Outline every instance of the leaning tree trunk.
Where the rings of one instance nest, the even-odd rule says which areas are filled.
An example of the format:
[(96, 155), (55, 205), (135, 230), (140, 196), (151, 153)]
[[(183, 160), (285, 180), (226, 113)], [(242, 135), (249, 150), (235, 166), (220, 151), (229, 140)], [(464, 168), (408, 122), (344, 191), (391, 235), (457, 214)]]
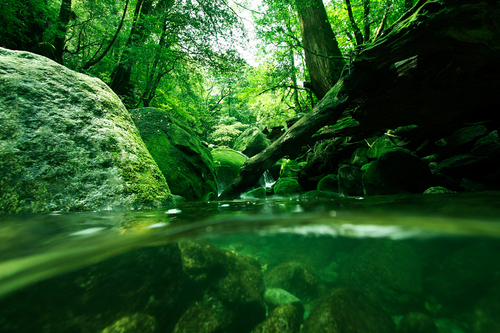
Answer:
[(310, 77), (312, 90), (318, 99), (323, 98), (326, 94), (335, 84), (339, 77), (345, 63), (334, 34), (331, 28), (322, 0), (296, 0), (296, 4), (300, 26), (303, 46), (305, 50), (305, 58)]
[(500, 83), (500, 24), (500, 3), (495, 1), (453, 0), (420, 2), (390, 29), (386, 35), (373, 44), (366, 45), (362, 51), (354, 54), (349, 70), (311, 112), (294, 125), (277, 141), (261, 153), (246, 161), (237, 178), (221, 195), (221, 199), (234, 198), (256, 183), (264, 171), (285, 155), (293, 157), (304, 143), (323, 126), (334, 123), (346, 109), (363, 126), (371, 126), (377, 128), (391, 128), (404, 125), (415, 124), (439, 132), (447, 123), (463, 121), (464, 117), (483, 115), (491, 118), (491, 111), (500, 105), (498, 90)]

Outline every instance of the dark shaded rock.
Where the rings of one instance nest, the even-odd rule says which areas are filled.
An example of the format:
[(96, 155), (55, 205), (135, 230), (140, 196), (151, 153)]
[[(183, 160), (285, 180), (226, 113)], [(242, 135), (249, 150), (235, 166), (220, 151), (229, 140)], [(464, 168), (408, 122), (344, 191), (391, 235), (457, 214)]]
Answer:
[(188, 200), (200, 200), (209, 194), (217, 195), (217, 187), (214, 163), (209, 150), (203, 146), (195, 133), (186, 125), (170, 116), (168, 112), (150, 107), (130, 110), (133, 119), (148, 149), (164, 176), (173, 194), (179, 195)]
[(481, 179), (486, 174), (493, 173), (496, 166), (491, 159), (481, 156), (475, 156), (468, 154), (464, 155), (457, 155), (444, 160), (435, 167), (432, 171), (433, 174), (441, 174), (449, 177), (461, 179), (462, 178)]
[[(166, 246), (147, 248), (133, 251), (71, 273), (58, 276), (38, 283), (0, 300), (0, 332), (22, 333), (41, 332), (61, 333), (72, 332), (77, 333), (100, 332), (105, 328), (110, 332), (114, 329), (144, 325), (148, 327), (156, 326), (156, 331), (171, 332), (175, 324), (181, 316), (194, 302), (202, 297), (202, 291), (184, 275), (178, 244), (171, 244)], [(144, 311), (148, 314), (126, 315)], [(150, 332), (145, 327), (144, 332)]]
[(304, 312), (304, 307), (300, 299), (283, 289), (279, 288), (270, 288), (265, 291), (264, 295), (264, 299), (268, 308), (268, 311), (271, 312), (279, 306), (287, 304), (292, 304), (298, 309), (302, 311), (302, 317)]
[(317, 189), (319, 191), (338, 192), (338, 175), (332, 174), (328, 175), (324, 177), (318, 182)]
[(314, 307), (305, 322), (302, 333), (360, 333), (364, 332), (377, 333), (396, 333), (396, 327), (387, 313), (375, 302), (356, 290), (348, 288), (341, 288), (333, 291), (319, 301)]
[(320, 286), (316, 276), (312, 270), (304, 264), (297, 262), (285, 262), (274, 267), (267, 271), (265, 275), (265, 284), (267, 288), (278, 288), (283, 289), (302, 300), (304, 303), (314, 299), (319, 298)]
[(315, 199), (326, 198), (330, 198), (339, 197), (339, 194), (334, 192), (327, 191), (323, 191), (313, 190), (314, 191), (309, 191), (303, 194), (302, 197), (305, 198), (310, 199), (317, 198)]
[(403, 313), (405, 307), (409, 307), (419, 300), (422, 292), (422, 270), (420, 261), (412, 248), (403, 243), (389, 240), (373, 240), (362, 245), (354, 251), (350, 258), (342, 264), (339, 274), (340, 283), (358, 290), (373, 300), (379, 303), (391, 314)]
[(129, 114), (116, 94), (99, 79), (75, 72), (42, 56), (0, 48), (0, 214), (29, 212), (60, 211), (84, 211), (117, 208), (152, 208), (172, 204), (171, 195), (165, 179), (145, 146)]
[(265, 149), (270, 145), (271, 141), (256, 127), (252, 127), (245, 130), (236, 140), (234, 144), (233, 149), (237, 151), (240, 151), (247, 156), (251, 157), (259, 153)]
[(351, 157), (350, 164), (354, 165), (361, 166), (369, 162), (368, 156), (367, 155), (368, 149), (363, 147), (359, 148), (357, 148), (353, 153)]
[(433, 186), (435, 187), (431, 187), (424, 191), (423, 194), (436, 194), (453, 193), (457, 193), (454, 191), (452, 191), (444, 187), (440, 186)]
[(393, 134), (404, 138), (414, 138), (419, 137), (421, 133), (421, 129), (420, 126), (416, 125), (409, 125), (405, 126), (401, 126), (396, 128), (393, 132)]
[(137, 313), (130, 316), (124, 317), (116, 321), (116, 322), (102, 330), (102, 333), (153, 333), (155, 330), (156, 323), (155, 319), (151, 316), (145, 314)]
[[(176, 324), (172, 333), (210, 333), (223, 332), (217, 319), (211, 312), (199, 306), (194, 306), (196, 307), (191, 308), (185, 312)], [(140, 331), (136, 332), (139, 333)]]
[(362, 178), (363, 173), (359, 167), (348, 165), (343, 165), (339, 167), (338, 174), (338, 190), (341, 195), (354, 196), (358, 196), (363, 195)]
[(297, 308), (294, 304), (285, 304), (278, 307), (273, 310), (265, 321), (257, 326), (251, 333), (299, 333), (304, 311), (303, 308), (301, 310)]
[(500, 140), (497, 131), (494, 131), (489, 134), (481, 139), (477, 140), (472, 151), (473, 155), (481, 156), (485, 156), (494, 159), (498, 159), (500, 156)]
[(448, 304), (450, 306), (459, 306), (472, 303), (479, 298), (491, 287), (495, 280), (495, 276), (500, 268), (500, 264), (497, 259), (500, 253), (495, 247), (486, 242), (479, 242), (465, 247), (444, 258), (442, 262), (438, 263), (438, 271), (426, 278), (425, 283), (425, 288), (441, 302)]
[(426, 164), (409, 151), (398, 148), (399, 149), (384, 153), (379, 159), (371, 163), (362, 176), (363, 190), (365, 195), (393, 194), (402, 193), (421, 193), (426, 187), (422, 188), (425, 180), (432, 175)]
[(284, 178), (279, 178), (275, 184), (274, 187), (274, 194), (279, 195), (285, 195), (300, 194), (302, 191), (300, 184), (298, 182), (297, 178), (290, 177), (286, 177)]
[(265, 305), (263, 297), (265, 288), (263, 282), (260, 264), (253, 258), (237, 255), (227, 250), (221, 250), (208, 243), (190, 241), (192, 242), (183, 242), (179, 244), (184, 272), (188, 275), (190, 279), (198, 284), (203, 296), (198, 303), (201, 307), (210, 311), (217, 319), (224, 332), (249, 332), (259, 323), (265, 319)]
[(475, 142), (480, 138), (487, 135), (489, 131), (484, 125), (476, 125), (474, 126), (470, 126), (459, 129), (450, 136), (439, 141), (439, 146), (443, 147), (443, 154), (447, 154), (449, 156), (462, 154), (471, 152)]
[(236, 151), (228, 148), (218, 148), (211, 151), (216, 171), (216, 176), (218, 188), (218, 192), (221, 193), (237, 176), (242, 165), (245, 163), (246, 159), (245, 157)]
[(398, 333), (438, 333), (438, 329), (436, 325), (432, 319), (427, 315), (423, 313), (412, 312), (405, 315), (400, 322), (398, 328)]
[(472, 333), (495, 333), (500, 332), (500, 285), (497, 285), (488, 292), (487, 296), (482, 299), (476, 304), (473, 312), (471, 325)]

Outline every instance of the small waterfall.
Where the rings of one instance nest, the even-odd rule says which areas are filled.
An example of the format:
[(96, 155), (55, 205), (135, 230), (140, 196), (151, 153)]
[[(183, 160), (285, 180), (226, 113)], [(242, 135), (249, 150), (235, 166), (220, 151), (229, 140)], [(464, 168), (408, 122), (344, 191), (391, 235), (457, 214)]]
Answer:
[(259, 180), (258, 183), (260, 186), (265, 188), (266, 190), (271, 188), (275, 181), (269, 170), (266, 170), (262, 176)]

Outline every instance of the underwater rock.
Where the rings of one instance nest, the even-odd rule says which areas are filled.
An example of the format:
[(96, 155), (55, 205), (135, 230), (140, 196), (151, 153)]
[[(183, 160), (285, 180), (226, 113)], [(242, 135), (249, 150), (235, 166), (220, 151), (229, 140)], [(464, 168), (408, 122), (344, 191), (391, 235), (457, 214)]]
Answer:
[(426, 164), (417, 157), (413, 155), (410, 151), (399, 148), (397, 150), (389, 151), (384, 153), (378, 160), (371, 162), (362, 177), (363, 189), (365, 195), (395, 194), (401, 193), (420, 193), (426, 188), (421, 186), (426, 179), (430, 177), (431, 173)]
[(317, 185), (317, 190), (320, 191), (338, 192), (338, 175), (334, 174), (329, 174), (331, 175), (327, 175), (320, 180)]
[(304, 311), (303, 308), (299, 309), (293, 304), (285, 304), (281, 305), (273, 310), (265, 321), (257, 326), (251, 333), (299, 333)]
[(218, 148), (211, 151), (216, 171), (216, 176), (218, 188), (218, 192), (222, 193), (225, 188), (231, 184), (234, 179), (238, 176), (240, 168), (242, 167), (246, 160), (246, 158), (235, 150), (227, 148)]
[(500, 269), (500, 264), (497, 259), (500, 254), (494, 245), (484, 242), (478, 242), (462, 248), (449, 255), (436, 264), (438, 270), (425, 279), (425, 288), (440, 301), (451, 306), (455, 306), (466, 303), (470, 304), (479, 298), (491, 287), (495, 280), (495, 276)]
[(201, 200), (211, 193), (214, 198), (217, 194), (217, 186), (215, 172), (215, 166), (210, 152), (200, 141), (196, 134), (184, 123), (170, 116), (168, 112), (154, 108), (148, 107), (132, 110), (130, 112), (143, 140), (166, 180), (172, 193), (183, 197), (188, 200)]
[(237, 151), (240, 151), (247, 156), (251, 157), (259, 153), (265, 149), (270, 145), (270, 140), (256, 127), (252, 127), (245, 130), (236, 140), (234, 144), (233, 149)]
[(284, 196), (295, 194), (300, 194), (302, 190), (301, 186), (298, 182), (297, 178), (289, 177), (285, 177), (283, 178), (279, 178), (274, 185), (274, 194)]
[(189, 278), (196, 283), (202, 296), (198, 304), (213, 313), (225, 333), (237, 333), (250, 332), (256, 325), (264, 320), (266, 312), (263, 296), (265, 289), (260, 264), (254, 259), (250, 257), (236, 254), (227, 250), (221, 250), (210, 244), (203, 242), (187, 241), (179, 244), (181, 254), (183, 269)]
[(473, 312), (471, 325), (472, 333), (493, 333), (500, 332), (500, 285), (497, 285), (488, 292), (486, 297), (482, 298), (476, 305)]
[(101, 333), (154, 333), (156, 325), (155, 319), (151, 316), (145, 314), (137, 313), (133, 314), (133, 315), (121, 318), (111, 325), (102, 330)]
[(360, 168), (356, 166), (346, 165), (341, 165), (338, 170), (338, 190), (341, 195), (354, 196), (359, 196), (363, 195), (362, 178), (363, 173)]
[(99, 79), (75, 72), (43, 56), (0, 48), (0, 169), (0, 213), (44, 212), (57, 210), (66, 211), (83, 211), (116, 208), (140, 208), (157, 207), (171, 204), (171, 194), (164, 178), (142, 140), (129, 114), (116, 94)]
[(398, 333), (438, 333), (438, 329), (436, 325), (432, 319), (427, 315), (423, 313), (415, 312), (410, 312), (403, 317), (398, 326)]
[(287, 304), (293, 304), (297, 309), (302, 310), (302, 314), (304, 311), (304, 307), (300, 299), (283, 289), (279, 288), (270, 288), (265, 291), (264, 295), (264, 299), (266, 304), (268, 308), (268, 312), (272, 311), (279, 306)]
[(297, 297), (304, 302), (308, 302), (319, 297), (320, 289), (319, 281), (313, 271), (305, 265), (301, 263), (292, 261), (280, 264), (267, 271), (265, 275), (265, 284), (267, 288), (278, 288), (283, 289)]
[(220, 325), (216, 317), (209, 311), (199, 306), (194, 306), (196, 307), (191, 308), (185, 312), (176, 324), (172, 333), (213, 333), (222, 332)]
[(405, 308), (417, 303), (422, 293), (422, 270), (420, 261), (411, 247), (401, 242), (381, 239), (367, 242), (355, 250), (348, 260), (345, 260), (340, 269), (339, 278), (341, 284), (359, 290), (368, 297), (377, 302), (392, 315), (404, 312)]
[(332, 291), (318, 302), (313, 308), (310, 314), (305, 321), (302, 333), (358, 333), (362, 332), (379, 333), (395, 333), (396, 329), (395, 325), (387, 313), (375, 302), (356, 290), (348, 288), (340, 288)]

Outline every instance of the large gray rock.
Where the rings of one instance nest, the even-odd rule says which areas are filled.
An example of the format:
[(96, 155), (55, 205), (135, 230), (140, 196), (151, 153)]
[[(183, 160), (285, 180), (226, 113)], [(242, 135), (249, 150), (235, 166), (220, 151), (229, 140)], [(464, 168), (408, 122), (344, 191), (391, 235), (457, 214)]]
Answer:
[(70, 70), (44, 57), (29, 53), (0, 49), (0, 213), (40, 212), (53, 210), (78, 211), (115, 207), (157, 207), (171, 202), (171, 196), (167, 183), (145, 146), (130, 116), (117, 96), (102, 81)]

